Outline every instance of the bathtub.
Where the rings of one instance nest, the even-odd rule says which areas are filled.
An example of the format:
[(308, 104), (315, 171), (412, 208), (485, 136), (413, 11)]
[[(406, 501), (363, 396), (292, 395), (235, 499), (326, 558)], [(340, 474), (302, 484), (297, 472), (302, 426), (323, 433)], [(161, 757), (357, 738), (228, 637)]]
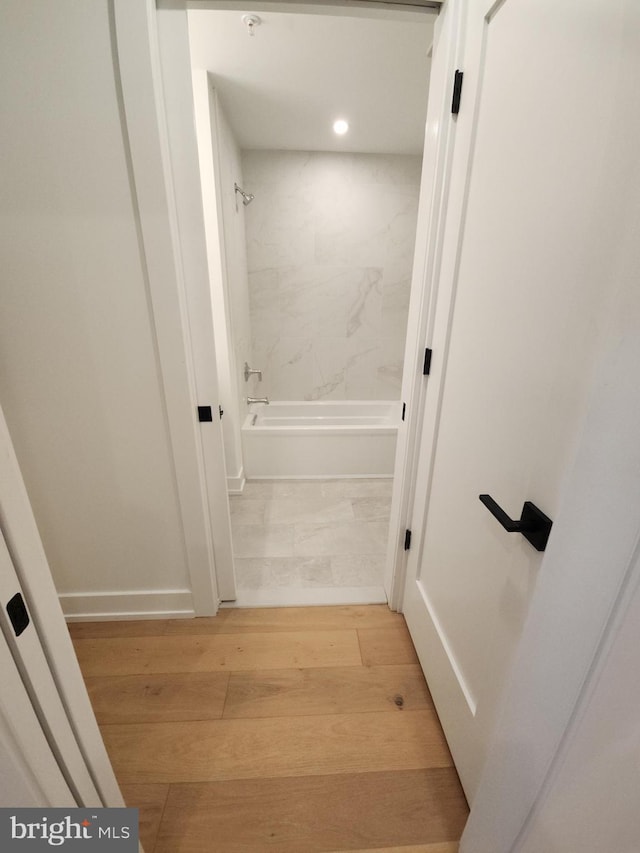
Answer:
[(385, 477), (393, 475), (396, 439), (401, 417), (401, 402), (335, 401), (283, 402), (276, 401), (269, 405), (253, 404), (241, 430), (245, 473), (246, 478), (338, 477), (342, 476)]

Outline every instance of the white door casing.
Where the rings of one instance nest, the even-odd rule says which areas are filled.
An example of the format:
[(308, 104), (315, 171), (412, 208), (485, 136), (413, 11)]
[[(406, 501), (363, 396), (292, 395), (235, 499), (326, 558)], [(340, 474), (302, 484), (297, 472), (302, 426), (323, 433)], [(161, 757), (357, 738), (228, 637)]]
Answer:
[(229, 601), (236, 599), (236, 591), (222, 424), (218, 412), (219, 397), (214, 328), (204, 220), (203, 201), (197, 141), (186, 10), (173, 3), (158, 2), (156, 15), (158, 43), (157, 59), (162, 76), (163, 113), (166, 126), (169, 162), (168, 166), (177, 217), (189, 329), (197, 396), (198, 400), (213, 403), (213, 422), (201, 424), (201, 433), (207, 501), (212, 535), (217, 593), (219, 600)]
[(5, 643), (13, 655), (14, 665), (19, 668), (24, 686), (28, 693), (33, 710), (40, 719), (40, 724), (48, 740), (47, 751), (51, 751), (57, 758), (57, 762), (77, 803), (88, 806), (102, 806), (101, 801), (75, 737), (43, 650), (33, 620), (17, 637), (8, 615), (7, 604), (18, 594), (24, 599), (19, 581), (1, 529), (0, 530), (0, 627)]
[(613, 289), (608, 266), (616, 243), (618, 177), (613, 130), (620, 107), (616, 100), (625, 66), (623, 3), (546, 3), (539, 0), (467, 3), (462, 102), (457, 124), (451, 187), (433, 337), (434, 367), (427, 391), (413, 528), (417, 540), (410, 553), (404, 611), (468, 797), (473, 801), (501, 691), (543, 560), (522, 537), (505, 532), (477, 499), (480, 493), (489, 493), (516, 519), (525, 500), (531, 500), (553, 518), (560, 507), (564, 479), (575, 452), (598, 356), (606, 339), (603, 333)]
[[(0, 694), (0, 807), (76, 807), (76, 801), (62, 773), (32, 706), (4, 635), (0, 634), (0, 669), (3, 679), (3, 688)], [(8, 554), (3, 546), (0, 556), (3, 570)]]
[(401, 609), (404, 590), (407, 556), (404, 546), (405, 531), (409, 525), (415, 494), (415, 477), (421, 424), (423, 420), (427, 378), (423, 373), (426, 346), (430, 348), (433, 331), (431, 306), (436, 303), (442, 246), (442, 231), (448, 205), (451, 164), (456, 125), (451, 113), (452, 80), (461, 55), (461, 27), (462, 3), (458, 0), (450, 0), (443, 7), (435, 23), (426, 121), (418, 215), (406, 340), (401, 398), (406, 405), (405, 420), (398, 432), (384, 585), (390, 607), (395, 610)]
[[(216, 576), (228, 577), (232, 559), (231, 536), (221, 427), (217, 414), (218, 401), (215, 354), (207, 266), (190, 77), (186, 12), (177, 5), (163, 13), (170, 16), (160, 45), (159, 23), (162, 17), (151, 0), (113, 0), (118, 71), (121, 84), (126, 135), (130, 151), (135, 205), (140, 219), (141, 246), (149, 287), (152, 323), (156, 334), (183, 525), (195, 615), (214, 615), (221, 597), (227, 597), (227, 591), (218, 589)], [(211, 404), (214, 417), (210, 423), (197, 423), (197, 406)]]

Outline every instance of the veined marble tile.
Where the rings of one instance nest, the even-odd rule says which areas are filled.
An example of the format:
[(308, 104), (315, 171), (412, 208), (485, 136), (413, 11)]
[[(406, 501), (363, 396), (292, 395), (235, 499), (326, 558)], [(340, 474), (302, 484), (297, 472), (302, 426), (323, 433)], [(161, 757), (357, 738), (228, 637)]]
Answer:
[(313, 366), (312, 387), (305, 395), (304, 399), (309, 400), (332, 399), (346, 399), (345, 389), (346, 367), (345, 369), (347, 343), (346, 338), (324, 338), (316, 338), (313, 342)]
[(316, 303), (317, 299), (316, 292), (318, 284), (311, 288), (297, 290), (292, 288), (285, 292), (281, 292), (278, 297), (280, 333), (282, 337), (304, 337), (308, 339), (315, 335), (317, 319), (316, 314)]
[(331, 586), (333, 581), (333, 573), (330, 558), (325, 558), (316, 557), (312, 558), (305, 558), (299, 559), (298, 568), (299, 584), (301, 588), (324, 587)]
[(393, 478), (382, 479), (378, 478), (345, 478), (320, 481), (320, 493), (327, 496), (351, 498), (370, 497), (391, 497), (393, 486)]
[(385, 560), (385, 555), (343, 555), (330, 557), (334, 585), (346, 587), (353, 586), (375, 586), (381, 584), (384, 576)]
[(236, 497), (241, 501), (245, 500), (266, 499), (273, 496), (277, 485), (279, 481), (271, 480), (246, 480), (242, 495)]
[(239, 557), (235, 556), (234, 562), (236, 581), (236, 586), (241, 589), (259, 589), (271, 586), (271, 575), (268, 564), (268, 558), (255, 558)]
[(311, 498), (298, 497), (274, 498), (269, 501), (266, 512), (266, 523), (320, 523), (338, 521), (352, 522), (355, 518), (351, 500), (318, 496)]
[(254, 343), (254, 356), (256, 363), (263, 371), (263, 382), (260, 388), (260, 396), (265, 394), (273, 400), (302, 400), (313, 382), (314, 367), (312, 341), (310, 338), (298, 337), (281, 337), (266, 340), (259, 336)]
[(384, 553), (387, 541), (388, 525), (381, 522), (353, 522), (345, 524), (295, 524), (294, 529), (294, 554), (301, 556), (328, 556), (352, 554), (377, 554)]
[(415, 245), (417, 218), (418, 198), (411, 187), (391, 188), (385, 187), (383, 191), (385, 196), (385, 207), (389, 212), (389, 229), (385, 246), (384, 264), (385, 268), (400, 261), (406, 262), (410, 266), (413, 260)]
[(258, 194), (250, 207), (246, 209), (247, 260), (249, 271), (291, 265), (301, 265), (312, 263), (314, 258), (314, 231), (312, 223), (312, 202), (310, 197), (292, 188), (288, 189), (273, 185), (269, 191)]
[(369, 275), (368, 271), (359, 269), (346, 269), (331, 267), (320, 267), (317, 272), (318, 282), (313, 294), (315, 315), (314, 332), (316, 337), (347, 337), (351, 315), (361, 302), (365, 306), (367, 296), (375, 287), (375, 278)]
[(268, 557), (264, 558), (241, 558), (235, 560), (237, 586), (241, 589), (256, 589), (274, 587), (310, 588), (331, 586), (333, 575), (331, 563), (329, 557)]
[(247, 185), (279, 184), (292, 182), (305, 184), (311, 182), (315, 173), (316, 152), (262, 150), (255, 149), (242, 151), (242, 163), (243, 179)]
[[(390, 155), (364, 155), (328, 152), (246, 152), (244, 182), (257, 199), (245, 212), (250, 271), (252, 340), (254, 357), (265, 372), (265, 382), (260, 390), (276, 399), (395, 399), (400, 393), (406, 319), (406, 310), (402, 282), (410, 282), (419, 186), (420, 158)], [(367, 340), (362, 348), (341, 347), (342, 363), (337, 362), (338, 344), (329, 356), (323, 339)], [(303, 340), (309, 349), (296, 353), (291, 351), (293, 339)], [(390, 338), (396, 338), (393, 355), (389, 352)], [(370, 340), (376, 340), (377, 353), (370, 351)]]
[(329, 191), (351, 184), (353, 179), (353, 169), (354, 161), (359, 155), (346, 152), (314, 152), (314, 169), (312, 173), (312, 179), (315, 186), (324, 190), (324, 194), (328, 195)]
[(349, 308), (347, 319), (347, 337), (351, 338), (362, 337), (368, 339), (381, 333), (382, 282), (382, 269), (369, 267), (362, 271), (356, 283), (357, 291), (354, 299)]
[(366, 183), (419, 186), (421, 177), (422, 165), (422, 157), (409, 155), (361, 154), (354, 158), (353, 165), (353, 180), (357, 183)]
[(262, 269), (251, 272), (248, 276), (249, 286), (249, 313), (251, 325), (254, 335), (259, 330), (262, 335), (270, 334), (279, 335), (280, 331), (279, 280), (279, 275), (277, 269)]
[(229, 500), (231, 523), (237, 525), (241, 524), (260, 525), (265, 524), (265, 508), (266, 504), (264, 499), (252, 499), (247, 497), (244, 495), (230, 495)]
[(380, 340), (380, 361), (377, 372), (376, 398), (383, 400), (394, 400), (400, 398), (402, 383), (404, 356), (404, 343), (396, 338), (385, 338)]
[(294, 497), (300, 499), (315, 499), (323, 496), (321, 485), (330, 480), (314, 479), (293, 479), (289, 480), (284, 479), (271, 481), (273, 484), (273, 499)]
[(358, 335), (349, 339), (345, 382), (345, 397), (349, 400), (370, 400), (375, 399), (377, 383), (377, 370), (379, 363), (379, 348), (377, 339)]
[(294, 552), (293, 546), (294, 532), (293, 526), (284, 524), (274, 525), (252, 525), (232, 524), (232, 534), (234, 554), (238, 557), (270, 557), (293, 556)]
[(384, 521), (388, 523), (390, 515), (391, 505), (391, 498), (381, 497), (355, 497), (351, 499), (352, 508), (355, 518), (359, 520), (380, 521)]
[[(374, 268), (349, 268), (329, 265), (290, 267), (281, 269), (279, 275), (279, 286), (277, 298), (280, 312), (280, 335), (285, 336), (309, 335), (331, 337), (346, 337), (350, 326), (355, 328), (373, 312), (373, 318), (379, 320), (379, 306), (382, 290), (382, 270)], [(368, 323), (373, 324), (374, 320), (369, 318)]]
[(405, 342), (411, 287), (411, 269), (406, 264), (395, 265), (389, 270), (385, 269), (382, 286), (381, 315), (381, 334), (386, 338), (393, 338), (399, 341)]
[(382, 223), (378, 226), (368, 227), (364, 222), (356, 227), (344, 228), (336, 227), (335, 221), (327, 230), (315, 230), (314, 260), (317, 265), (329, 265), (351, 267), (383, 267), (387, 250), (387, 242), (389, 227), (388, 223)]

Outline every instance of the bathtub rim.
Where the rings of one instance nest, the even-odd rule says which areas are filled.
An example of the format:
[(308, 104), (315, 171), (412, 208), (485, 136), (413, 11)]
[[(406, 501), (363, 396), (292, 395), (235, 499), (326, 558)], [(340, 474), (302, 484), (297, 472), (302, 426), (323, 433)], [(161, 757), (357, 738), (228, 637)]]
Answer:
[(402, 422), (399, 401), (372, 401), (368, 400), (346, 401), (337, 400), (323, 401), (277, 401), (268, 404), (276, 408), (291, 406), (299, 406), (328, 411), (338, 409), (345, 404), (362, 408), (369, 406), (381, 407), (386, 405), (391, 420), (377, 424), (358, 424), (324, 425), (317, 423), (306, 425), (271, 425), (263, 423), (252, 423), (253, 418), (266, 408), (264, 404), (252, 404), (246, 417), (241, 426), (241, 432), (256, 435), (273, 435), (277, 434), (290, 436), (337, 435), (351, 436), (366, 435), (396, 435)]

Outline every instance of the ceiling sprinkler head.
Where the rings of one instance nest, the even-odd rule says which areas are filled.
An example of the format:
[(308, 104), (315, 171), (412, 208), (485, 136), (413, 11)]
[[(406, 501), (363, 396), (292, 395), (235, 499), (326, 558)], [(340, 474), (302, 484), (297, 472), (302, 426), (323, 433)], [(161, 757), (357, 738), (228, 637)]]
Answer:
[(261, 24), (261, 19), (259, 16), (252, 14), (246, 14), (242, 16), (242, 21), (248, 29), (249, 36), (253, 37), (255, 34), (255, 28)]

